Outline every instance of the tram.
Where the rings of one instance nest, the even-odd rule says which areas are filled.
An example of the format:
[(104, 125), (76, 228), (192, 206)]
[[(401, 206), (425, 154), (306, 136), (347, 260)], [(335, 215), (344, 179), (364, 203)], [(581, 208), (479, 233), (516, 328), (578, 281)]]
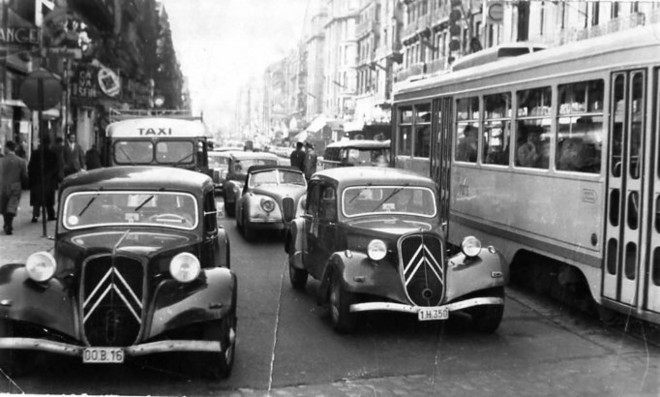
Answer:
[(501, 250), (510, 267), (511, 278), (526, 276), (537, 292), (580, 291), (591, 295), (601, 313), (615, 311), (660, 324), (660, 139), (660, 25), (654, 24), (451, 72), (395, 84), (393, 98), (393, 166), (413, 170), (436, 179), (441, 191), (440, 206), (450, 244), (459, 244), (461, 236), (474, 235)]

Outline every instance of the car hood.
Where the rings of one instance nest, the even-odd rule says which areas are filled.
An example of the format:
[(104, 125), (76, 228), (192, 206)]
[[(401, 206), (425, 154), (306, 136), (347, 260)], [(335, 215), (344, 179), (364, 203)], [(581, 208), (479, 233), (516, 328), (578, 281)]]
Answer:
[(292, 197), (292, 198), (296, 199), (306, 192), (306, 188), (304, 186), (292, 185), (278, 185), (276, 186), (270, 185), (267, 187), (255, 187), (250, 191), (255, 194), (260, 194), (276, 198)]
[(170, 232), (166, 233), (154, 231), (139, 231), (113, 230), (109, 231), (106, 228), (102, 231), (91, 231), (87, 233), (79, 233), (61, 238), (58, 242), (71, 246), (86, 252), (90, 255), (95, 253), (110, 252), (116, 247), (117, 253), (131, 253), (137, 255), (151, 256), (152, 257), (162, 252), (174, 250), (182, 246), (189, 246), (196, 239), (195, 235), (189, 232)]
[(375, 232), (395, 236), (399, 236), (407, 233), (423, 231), (433, 231), (434, 219), (425, 220), (415, 217), (396, 217), (398, 218), (359, 219), (351, 220), (346, 222), (347, 226), (353, 229), (356, 229), (362, 232)]

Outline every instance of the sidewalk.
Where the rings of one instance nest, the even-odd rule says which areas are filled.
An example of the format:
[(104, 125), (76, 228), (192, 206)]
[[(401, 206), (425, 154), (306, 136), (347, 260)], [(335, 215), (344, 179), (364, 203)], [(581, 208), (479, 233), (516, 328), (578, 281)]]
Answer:
[[(42, 218), (40, 217), (38, 223), (31, 223), (32, 213), (32, 208), (29, 204), (29, 191), (25, 190), (22, 195), (19, 209), (17, 215), (14, 219), (13, 226), (14, 230), (12, 235), (7, 235), (0, 231), (0, 265), (8, 263), (25, 263), (29, 255), (35, 252), (53, 249), (54, 241), (43, 236), (43, 231)], [(47, 223), (47, 236), (54, 236), (55, 230), (55, 221), (51, 221)]]

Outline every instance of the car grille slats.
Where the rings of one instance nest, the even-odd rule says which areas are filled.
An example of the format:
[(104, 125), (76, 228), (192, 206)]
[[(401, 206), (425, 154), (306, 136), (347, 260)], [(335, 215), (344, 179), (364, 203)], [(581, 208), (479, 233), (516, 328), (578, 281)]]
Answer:
[(408, 297), (413, 304), (420, 306), (436, 306), (441, 304), (445, 293), (445, 271), (443, 257), (443, 245), (439, 237), (433, 234), (421, 233), (415, 233), (401, 237), (398, 244), (400, 274)]
[(83, 319), (83, 328), (87, 342), (93, 346), (127, 346), (135, 343), (141, 328), (143, 304), (144, 269), (141, 263), (132, 259), (119, 256), (115, 257), (109, 256), (94, 257), (83, 264), (83, 284), (81, 292), (81, 299)]

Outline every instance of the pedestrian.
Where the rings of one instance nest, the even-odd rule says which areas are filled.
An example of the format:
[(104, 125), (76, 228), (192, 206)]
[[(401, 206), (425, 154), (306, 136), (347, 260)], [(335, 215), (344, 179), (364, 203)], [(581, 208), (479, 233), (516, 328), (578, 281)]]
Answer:
[(56, 219), (54, 207), (55, 201), (55, 195), (58, 183), (58, 167), (57, 154), (49, 147), (50, 139), (46, 136), (41, 139), (41, 144), (37, 149), (33, 151), (28, 164), (28, 174), (30, 194), (30, 204), (32, 207), (32, 223), (36, 223), (40, 215), (41, 206), (45, 207), (49, 222)]
[(15, 141), (16, 145), (15, 154), (20, 157), (24, 159), (26, 158), (25, 141), (20, 142), (17, 140)]
[(306, 142), (306, 151), (304, 163), (304, 171), (306, 179), (309, 180), (316, 171), (317, 165), (317, 155), (311, 142)]
[(63, 155), (64, 153), (64, 167), (63, 169), (64, 173), (64, 177), (78, 172), (82, 170), (84, 166), (85, 162), (85, 158), (83, 148), (76, 142), (76, 133), (69, 133), (67, 137), (67, 142), (64, 146)]
[(52, 151), (55, 153), (57, 159), (58, 183), (61, 182), (64, 177), (64, 166), (65, 162), (64, 157), (64, 141), (62, 137), (58, 137), (55, 139), (55, 143), (52, 147)]
[(5, 156), (0, 159), (0, 213), (2, 213), (4, 220), (3, 229), (6, 235), (11, 235), (13, 232), (13, 220), (17, 212), (21, 197), (23, 187), (28, 185), (27, 165), (25, 160), (16, 155), (16, 143), (12, 141), (8, 141), (5, 146)]
[(305, 158), (306, 154), (303, 148), (304, 146), (303, 142), (296, 142), (296, 149), (291, 153), (290, 158), (290, 165), (299, 169), (304, 172), (304, 166)]
[(87, 170), (90, 170), (102, 167), (101, 162), (100, 153), (97, 148), (95, 144), (93, 144), (90, 149), (86, 152), (85, 157), (85, 162)]

